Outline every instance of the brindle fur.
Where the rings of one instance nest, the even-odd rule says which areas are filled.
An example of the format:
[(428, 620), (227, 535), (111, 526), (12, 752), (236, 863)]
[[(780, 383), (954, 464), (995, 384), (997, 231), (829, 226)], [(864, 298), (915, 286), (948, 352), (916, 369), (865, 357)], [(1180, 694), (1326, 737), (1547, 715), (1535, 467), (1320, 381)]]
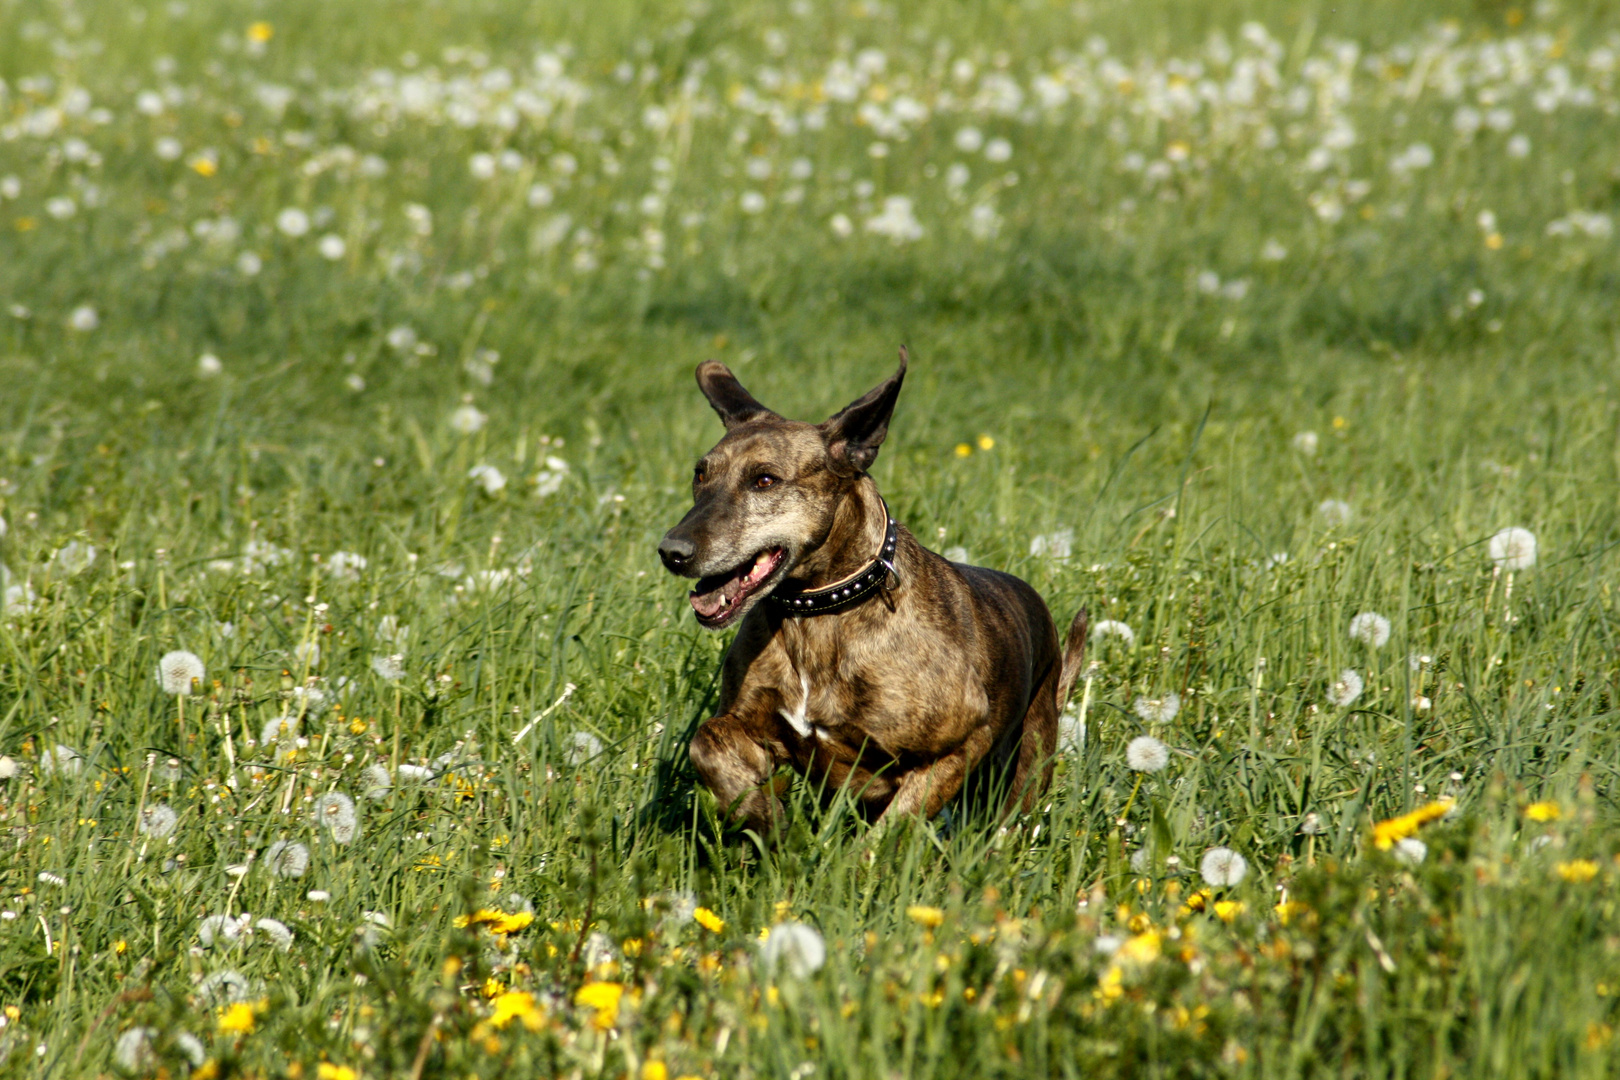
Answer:
[[(807, 589), (833, 584), (860, 572), (881, 549), (888, 517), (868, 471), (885, 436), (908, 362), (902, 347), (898, 372), (822, 425), (786, 420), (757, 403), (724, 365), (710, 361), (696, 370), (700, 387), (727, 426), (727, 435), (698, 463), (693, 508), (659, 545), (667, 566), (688, 578), (724, 573), (772, 547), (786, 549), (781, 568), (741, 608), (738, 633), (724, 660), (720, 713), (697, 727), (689, 753), (700, 779), (738, 822), (767, 836), (779, 825), (782, 807), (770, 777), (784, 762), (832, 792), (844, 787), (881, 826), (900, 815), (934, 815), (961, 790), (970, 775), (1004, 786), (1002, 811), (1029, 810), (1050, 782), (1058, 718), (1081, 662), (1086, 635), (1086, 611), (1076, 615), (1063, 653), (1046, 603), (1026, 582), (1005, 573), (950, 562), (923, 547), (901, 526), (892, 588), (840, 612), (793, 618), (760, 601), (774, 588)], [(762, 491), (756, 484), (764, 472), (779, 480)]]

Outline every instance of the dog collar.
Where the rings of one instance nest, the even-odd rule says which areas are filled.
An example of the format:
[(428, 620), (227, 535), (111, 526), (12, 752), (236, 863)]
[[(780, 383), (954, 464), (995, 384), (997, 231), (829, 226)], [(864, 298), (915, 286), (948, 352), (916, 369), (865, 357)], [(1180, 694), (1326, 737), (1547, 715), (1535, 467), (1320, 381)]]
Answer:
[(836, 585), (784, 595), (779, 591), (772, 592), (766, 599), (781, 614), (796, 617), (815, 615), (838, 611), (858, 603), (886, 586), (891, 576), (898, 580), (894, 565), (898, 539), (898, 525), (887, 513), (887, 527), (883, 546), (877, 558), (852, 579)]

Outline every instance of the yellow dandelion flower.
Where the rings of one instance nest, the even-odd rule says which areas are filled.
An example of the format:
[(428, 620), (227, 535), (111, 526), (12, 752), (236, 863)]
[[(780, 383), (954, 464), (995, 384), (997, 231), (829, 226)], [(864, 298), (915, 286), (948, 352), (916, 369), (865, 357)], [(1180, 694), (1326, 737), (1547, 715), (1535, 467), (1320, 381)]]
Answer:
[(987, 434), (981, 434), (976, 441), (979, 449), (987, 452), (995, 447), (995, 439), (991, 436)]
[(1559, 877), (1568, 882), (1579, 884), (1589, 882), (1597, 876), (1599, 868), (1596, 862), (1586, 859), (1578, 859), (1559, 863), (1556, 868)]
[(1485, 245), (1488, 249), (1493, 251), (1500, 250), (1504, 245), (1504, 237), (1498, 232), (1490, 232), (1485, 239)]
[(488, 1022), (497, 1029), (503, 1029), (515, 1019), (520, 1021), (529, 1031), (539, 1030), (543, 1023), (544, 1015), (532, 993), (517, 991), (506, 991), (493, 999), (494, 1011)]
[(127, 940), (119, 939), (113, 943), (113, 950), (116, 954), (121, 955), (125, 954), (129, 948)]
[(1448, 798), (1432, 802), (1401, 816), (1376, 823), (1373, 832), (1374, 845), (1380, 850), (1389, 851), (1400, 840), (1413, 836), (1423, 825), (1443, 817), (1453, 808), (1454, 800)]
[(199, 175), (206, 178), (214, 176), (218, 171), (217, 163), (212, 158), (200, 156), (193, 159), (190, 163), (190, 168)]
[(1286, 926), (1295, 916), (1305, 914), (1311, 911), (1310, 906), (1301, 901), (1287, 900), (1277, 904), (1274, 909), (1280, 924)]
[(711, 932), (718, 934), (724, 930), (726, 924), (718, 915), (711, 910), (703, 907), (698, 907), (693, 910), (693, 919), (703, 927)]
[(1113, 1001), (1123, 996), (1123, 973), (1118, 965), (1110, 965), (1100, 978), (1095, 995), (1098, 999), (1105, 1001)]
[(1237, 916), (1243, 912), (1245, 905), (1240, 901), (1223, 900), (1215, 903), (1214, 908), (1215, 914), (1224, 922), (1231, 923)]
[(913, 921), (931, 929), (939, 927), (944, 921), (945, 914), (940, 908), (921, 905), (913, 905), (906, 908), (906, 915)]
[(247, 33), (249, 40), (261, 44), (266, 43), (274, 37), (274, 28), (269, 22), (257, 21), (249, 26)]
[(971, 455), (973, 451), (971, 445), (964, 442), (956, 445), (954, 452), (957, 457), (964, 458)]
[(483, 988), (484, 995), (488, 998), (495, 998), (505, 992), (505, 984), (495, 977), (492, 976), (486, 979)]
[(1525, 815), (1533, 821), (1541, 823), (1551, 822), (1561, 819), (1562, 813), (1559, 804), (1553, 801), (1543, 801), (1529, 804), (1525, 809)]
[(1121, 945), (1116, 955), (1120, 959), (1139, 964), (1147, 964), (1157, 959), (1161, 952), (1161, 936), (1155, 931), (1149, 930), (1132, 936)]
[(217, 1080), (220, 1073), (220, 1068), (218, 1062), (212, 1058), (208, 1058), (199, 1066), (190, 1072), (190, 1080)]
[(640, 1072), (640, 1080), (668, 1080), (669, 1075), (667, 1066), (662, 1061), (650, 1060), (643, 1063)]
[(623, 984), (611, 982), (595, 982), (584, 986), (575, 994), (575, 1004), (596, 1010), (591, 1023), (599, 1030), (607, 1031), (616, 1027), (620, 1003), (624, 990)]
[(353, 1068), (336, 1065), (330, 1062), (319, 1062), (316, 1072), (318, 1080), (357, 1080), (358, 1074)]
[(1186, 902), (1180, 907), (1180, 915), (1184, 917), (1191, 914), (1204, 912), (1213, 895), (1212, 891), (1206, 888), (1197, 891), (1189, 895)]
[(219, 1011), (217, 1026), (221, 1032), (233, 1034), (249, 1034), (254, 1030), (256, 1022), (255, 1010), (252, 1004), (245, 1002), (237, 1002)]
[(508, 934), (517, 932), (526, 928), (534, 922), (534, 915), (529, 912), (510, 913), (494, 909), (481, 909), (470, 915), (457, 916), (453, 921), (453, 925), (458, 928), (480, 925), (487, 925), (493, 933)]

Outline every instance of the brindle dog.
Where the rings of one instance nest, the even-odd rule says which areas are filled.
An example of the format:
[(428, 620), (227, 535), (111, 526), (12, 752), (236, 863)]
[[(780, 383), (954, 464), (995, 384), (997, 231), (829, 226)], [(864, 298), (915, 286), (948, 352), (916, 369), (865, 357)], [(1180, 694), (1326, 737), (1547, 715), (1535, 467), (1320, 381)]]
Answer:
[(881, 828), (903, 814), (931, 817), (962, 790), (970, 775), (1004, 786), (1001, 811), (1030, 810), (1050, 781), (1058, 718), (1083, 659), (1087, 612), (1076, 614), (1062, 655), (1048, 606), (1026, 582), (1005, 573), (951, 562), (925, 548), (893, 521), (868, 472), (885, 438), (908, 363), (903, 347), (897, 373), (821, 425), (785, 419), (758, 403), (723, 364), (711, 361), (697, 367), (698, 383), (728, 432), (697, 464), (693, 477), (694, 506), (658, 545), (667, 569), (698, 581), (689, 598), (699, 623), (711, 630), (740, 625), (724, 661), (720, 714), (699, 725), (689, 749), (698, 776), (737, 822), (768, 836), (780, 824), (781, 806), (771, 775), (784, 762), (834, 791), (844, 786)]

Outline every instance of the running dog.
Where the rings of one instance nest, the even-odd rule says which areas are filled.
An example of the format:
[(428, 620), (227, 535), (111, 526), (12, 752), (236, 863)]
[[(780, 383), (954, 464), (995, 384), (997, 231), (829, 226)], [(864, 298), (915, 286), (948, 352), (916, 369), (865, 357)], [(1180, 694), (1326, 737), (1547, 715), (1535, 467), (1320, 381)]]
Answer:
[(699, 725), (690, 744), (690, 760), (731, 821), (769, 837), (781, 824), (782, 808), (772, 774), (783, 763), (833, 791), (844, 787), (881, 829), (903, 814), (932, 817), (972, 779), (975, 789), (986, 779), (1004, 814), (1030, 810), (1050, 782), (1058, 719), (1082, 662), (1088, 616), (1083, 608), (1074, 618), (1062, 653), (1049, 608), (1030, 585), (1006, 573), (950, 562), (924, 547), (892, 517), (869, 472), (887, 433), (908, 364), (904, 347), (897, 372), (820, 425), (785, 419), (757, 402), (725, 365), (710, 360), (696, 368), (699, 387), (726, 427), (726, 435), (695, 465), (692, 508), (659, 544), (659, 555), (670, 572), (697, 581), (688, 598), (700, 625), (713, 630), (739, 627), (724, 660), (719, 714)]

